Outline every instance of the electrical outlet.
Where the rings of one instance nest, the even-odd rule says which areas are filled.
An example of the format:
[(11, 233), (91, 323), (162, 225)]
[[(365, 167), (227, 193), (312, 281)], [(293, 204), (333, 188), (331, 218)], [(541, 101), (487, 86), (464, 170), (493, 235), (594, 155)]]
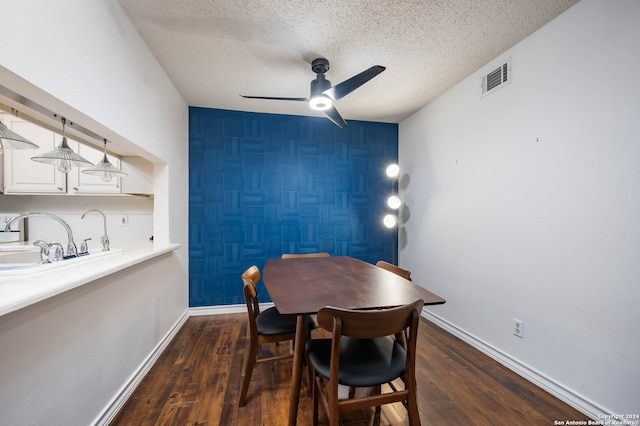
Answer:
[(522, 338), (524, 337), (523, 332), (523, 321), (516, 319), (514, 319), (514, 330), (513, 334), (518, 337)]
[(128, 215), (121, 215), (120, 218), (120, 225), (123, 226), (129, 226), (129, 220)]

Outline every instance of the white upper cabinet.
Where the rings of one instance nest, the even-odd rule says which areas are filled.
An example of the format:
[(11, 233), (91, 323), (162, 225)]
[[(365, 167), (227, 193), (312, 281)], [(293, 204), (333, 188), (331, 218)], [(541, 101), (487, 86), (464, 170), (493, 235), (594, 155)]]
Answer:
[(123, 172), (127, 173), (127, 176), (122, 178), (121, 183), (121, 189), (123, 194), (150, 196), (154, 194), (154, 165), (141, 157), (127, 156), (122, 156), (120, 165)]
[(64, 174), (56, 170), (56, 168), (50, 165), (36, 162), (31, 160), (32, 157), (45, 153), (54, 149), (59, 141), (56, 133), (6, 113), (0, 113), (0, 121), (15, 132), (40, 146), (39, 150), (4, 150), (4, 189), (5, 194), (30, 194), (37, 193), (60, 194), (66, 193), (66, 179)]
[[(125, 157), (125, 161), (108, 154), (107, 157), (113, 166), (126, 172), (129, 175), (124, 177), (112, 176), (108, 182), (105, 177), (81, 173), (86, 167), (81, 168), (73, 167), (68, 174), (61, 173), (52, 165), (33, 161), (31, 158), (55, 149), (62, 142), (62, 136), (54, 131), (47, 129), (0, 110), (0, 121), (10, 129), (39, 146), (38, 150), (5, 150), (0, 157), (0, 193), (29, 195), (33, 194), (104, 195), (153, 195), (153, 164), (140, 157)], [(67, 137), (67, 143), (72, 150), (95, 165), (103, 159), (104, 152), (102, 148), (82, 144)]]
[[(68, 174), (68, 179), (69, 193), (80, 195), (85, 194), (121, 194), (120, 178), (116, 176), (112, 176), (110, 181), (106, 181), (100, 176), (85, 174), (80, 171), (86, 168), (74, 168)], [(104, 152), (95, 148), (84, 145), (68, 139), (69, 146), (77, 153), (95, 165), (99, 163), (103, 158)], [(113, 166), (120, 169), (120, 160), (108, 154), (107, 157)]]

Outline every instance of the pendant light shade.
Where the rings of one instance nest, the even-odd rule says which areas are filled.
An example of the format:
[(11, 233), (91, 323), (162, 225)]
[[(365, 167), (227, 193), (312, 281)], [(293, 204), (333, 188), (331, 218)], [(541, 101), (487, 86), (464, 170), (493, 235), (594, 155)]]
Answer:
[(40, 148), (36, 143), (31, 142), (8, 128), (0, 121), (0, 153), (4, 149), (19, 150), (34, 150)]
[(64, 132), (66, 121), (64, 117), (62, 119), (62, 141), (57, 148), (44, 154), (30, 158), (34, 161), (55, 165), (57, 170), (63, 173), (68, 173), (72, 167), (86, 167), (93, 166), (92, 163), (76, 153), (68, 146), (67, 139)]
[(102, 160), (96, 165), (92, 167), (82, 170), (82, 173), (93, 175), (100, 176), (101, 180), (105, 182), (111, 181), (114, 176), (117, 177), (126, 176), (128, 175), (117, 168), (108, 160), (106, 147), (107, 143), (107, 139), (104, 139), (104, 155)]

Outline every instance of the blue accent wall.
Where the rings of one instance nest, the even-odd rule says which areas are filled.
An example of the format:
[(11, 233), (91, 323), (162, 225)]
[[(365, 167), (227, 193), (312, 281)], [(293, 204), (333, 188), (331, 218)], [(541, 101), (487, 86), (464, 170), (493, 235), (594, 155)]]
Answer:
[[(356, 121), (349, 121), (346, 128), (340, 129), (326, 118), (268, 114), (190, 107), (189, 130), (190, 155), (189, 200), (189, 303), (191, 307), (244, 303), (240, 274), (253, 263), (262, 270), (267, 260), (288, 253), (328, 252), (332, 255), (348, 255), (372, 263), (382, 259), (391, 261), (392, 233), (382, 225), (382, 218), (388, 211), (386, 199), (391, 191), (391, 183), (385, 175), (385, 167), (398, 159), (398, 125), (394, 124)], [(261, 281), (258, 288), (261, 301), (269, 301)]]

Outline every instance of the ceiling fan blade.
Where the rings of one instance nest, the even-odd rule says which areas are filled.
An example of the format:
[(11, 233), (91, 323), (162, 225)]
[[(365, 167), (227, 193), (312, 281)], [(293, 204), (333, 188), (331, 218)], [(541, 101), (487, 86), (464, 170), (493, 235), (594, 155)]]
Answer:
[(347, 124), (343, 118), (341, 116), (335, 107), (332, 106), (332, 107), (326, 110), (322, 111), (330, 120), (340, 128), (344, 128)]
[(279, 97), (271, 97), (255, 96), (251, 96), (239, 95), (244, 98), (255, 99), (279, 100), (288, 101), (309, 101), (309, 99), (307, 98), (299, 98)]
[(338, 100), (347, 95), (379, 74), (384, 71), (386, 67), (376, 65), (336, 85), (324, 91), (323, 94), (327, 95), (336, 100)]

